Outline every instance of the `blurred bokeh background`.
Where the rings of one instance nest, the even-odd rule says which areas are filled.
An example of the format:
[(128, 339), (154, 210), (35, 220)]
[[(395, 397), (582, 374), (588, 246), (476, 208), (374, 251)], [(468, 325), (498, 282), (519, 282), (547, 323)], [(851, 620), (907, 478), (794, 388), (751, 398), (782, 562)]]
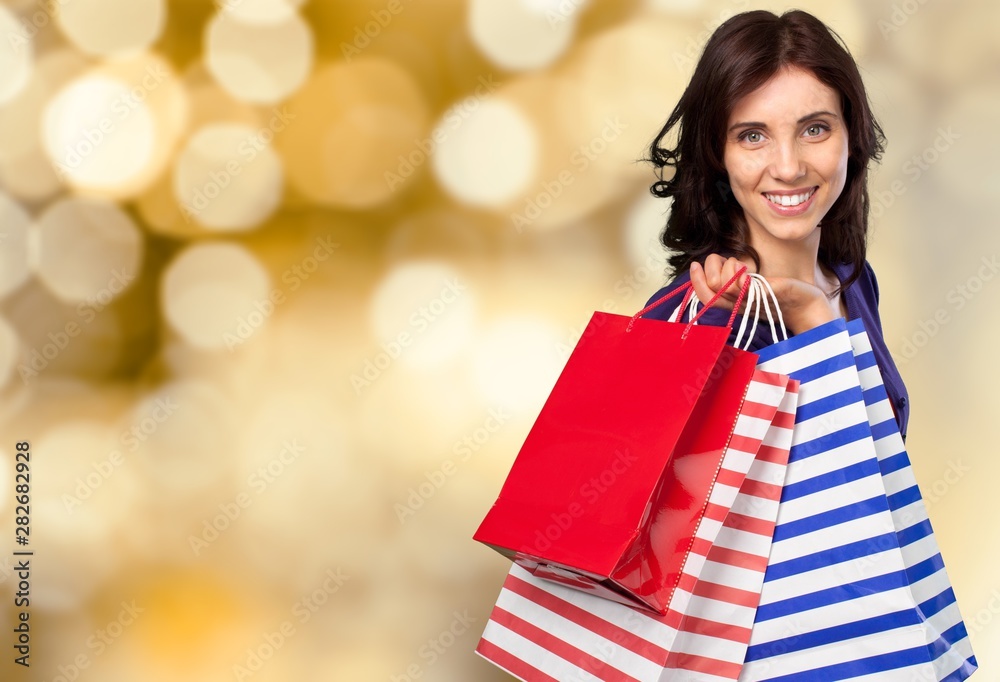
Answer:
[[(667, 278), (657, 236), (669, 206), (647, 193), (654, 174), (638, 160), (674, 105), (710, 32), (736, 11), (790, 8), (785, 3), (721, 0), (6, 0), (0, 6), (0, 533), (0, 609), (14, 626), (14, 445), (26, 439), (32, 447), (30, 670), (13, 664), (11, 629), (1, 639), (0, 678), (53, 681), (504, 680), (472, 653), (507, 568), (507, 560), (470, 540), (591, 311), (634, 312)], [(909, 387), (913, 408), (908, 445), (982, 667), (996, 670), (1000, 648), (1000, 544), (995, 526), (997, 371), (1000, 233), (996, 216), (1000, 107), (1000, 4), (989, 0), (808, 2), (796, 3), (834, 26), (859, 60), (890, 145), (874, 180), (870, 259), (879, 277), (885, 334)]]

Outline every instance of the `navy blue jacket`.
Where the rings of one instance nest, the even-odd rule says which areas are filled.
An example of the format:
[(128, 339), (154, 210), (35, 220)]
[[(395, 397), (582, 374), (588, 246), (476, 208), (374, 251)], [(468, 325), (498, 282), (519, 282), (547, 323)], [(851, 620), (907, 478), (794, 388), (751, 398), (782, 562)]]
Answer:
[[(877, 281), (871, 265), (867, 261), (861, 275), (853, 284), (842, 292), (848, 315), (847, 320), (862, 319), (872, 345), (875, 357), (902, 435), (905, 440), (909, 415), (908, 395), (902, 379), (885, 343), (878, 310), (879, 294)], [(774, 343), (769, 325), (765, 322), (758, 325), (749, 350), (755, 351)], [(698, 322), (718, 326), (725, 326), (732, 312), (719, 308), (712, 308), (704, 313)], [(681, 294), (648, 312), (645, 318), (666, 320), (680, 302)], [(670, 283), (661, 289), (649, 299), (649, 304), (690, 280), (689, 271), (684, 271)], [(852, 269), (848, 263), (833, 268), (841, 282), (848, 277)], [(738, 315), (728, 342), (733, 345), (742, 316)]]

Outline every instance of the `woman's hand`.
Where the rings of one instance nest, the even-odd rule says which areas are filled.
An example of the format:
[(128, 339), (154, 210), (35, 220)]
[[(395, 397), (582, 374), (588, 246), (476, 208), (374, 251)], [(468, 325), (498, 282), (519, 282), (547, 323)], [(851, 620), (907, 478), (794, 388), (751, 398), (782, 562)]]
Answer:
[[(831, 302), (819, 287), (797, 279), (774, 277), (767, 280), (775, 293), (787, 328), (794, 334), (799, 334), (841, 316), (835, 301)], [(696, 262), (691, 263), (690, 274), (694, 290), (701, 302), (706, 303), (713, 298), (723, 285), (733, 277), (740, 268), (747, 266), (747, 272), (756, 272), (753, 263), (711, 254), (706, 259), (704, 266)], [(744, 274), (726, 290), (714, 305), (732, 311), (747, 276)], [(740, 312), (745, 311), (745, 302), (741, 306)]]

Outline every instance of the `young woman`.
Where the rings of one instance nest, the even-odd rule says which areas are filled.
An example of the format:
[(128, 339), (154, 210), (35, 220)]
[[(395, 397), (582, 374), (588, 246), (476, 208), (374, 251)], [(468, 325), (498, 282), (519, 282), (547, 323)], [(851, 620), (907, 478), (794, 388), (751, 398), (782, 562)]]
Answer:
[[(845, 47), (818, 18), (798, 10), (778, 16), (766, 11), (753, 11), (735, 16), (718, 28), (709, 41), (684, 94), (651, 146), (651, 159), (662, 178), (650, 188), (655, 196), (673, 199), (662, 241), (673, 253), (669, 261), (677, 277), (649, 300), (653, 301), (690, 280), (700, 301), (707, 301), (743, 266), (766, 277), (776, 295), (790, 334), (800, 333), (839, 317), (863, 320), (901, 431), (905, 439), (909, 411), (904, 384), (884, 342), (878, 310), (878, 285), (866, 257), (868, 207), (867, 174), (869, 162), (879, 160), (885, 140), (873, 115), (857, 65)], [(725, 325), (743, 282), (742, 277), (699, 322)], [(750, 347), (753, 351), (775, 342), (767, 325), (759, 325)], [(677, 302), (656, 307), (646, 317), (667, 319)], [(673, 169), (672, 177), (664, 179), (664, 168)]]

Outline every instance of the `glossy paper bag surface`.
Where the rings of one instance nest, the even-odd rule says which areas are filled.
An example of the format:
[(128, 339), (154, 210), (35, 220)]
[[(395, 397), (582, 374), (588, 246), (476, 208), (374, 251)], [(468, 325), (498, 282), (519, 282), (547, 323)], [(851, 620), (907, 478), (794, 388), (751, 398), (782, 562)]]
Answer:
[[(735, 418), (743, 403), (748, 382), (755, 369), (756, 357), (726, 345), (720, 354), (719, 360), (703, 390), (660, 476), (648, 505), (648, 518), (642, 522), (636, 540), (610, 576), (612, 582), (655, 611), (664, 614), (689, 552), (719, 471), (725, 450), (732, 435)], [(765, 417), (769, 422), (774, 413), (773, 408)]]
[[(753, 370), (756, 357), (724, 346), (729, 330), (595, 313), (530, 431), (497, 500), (474, 536), (529, 568), (572, 583), (566, 571), (592, 581), (609, 580), (605, 587), (626, 600), (638, 600), (651, 608), (661, 609), (665, 583), (675, 576), (704, 504)], [(652, 507), (656, 493), (674, 514), (654, 535), (659, 546), (669, 548), (663, 559), (650, 558)], [(676, 479), (676, 467), (684, 465), (685, 484), (673, 490), (660, 485), (665, 474)], [(672, 537), (662, 532), (672, 525)]]

